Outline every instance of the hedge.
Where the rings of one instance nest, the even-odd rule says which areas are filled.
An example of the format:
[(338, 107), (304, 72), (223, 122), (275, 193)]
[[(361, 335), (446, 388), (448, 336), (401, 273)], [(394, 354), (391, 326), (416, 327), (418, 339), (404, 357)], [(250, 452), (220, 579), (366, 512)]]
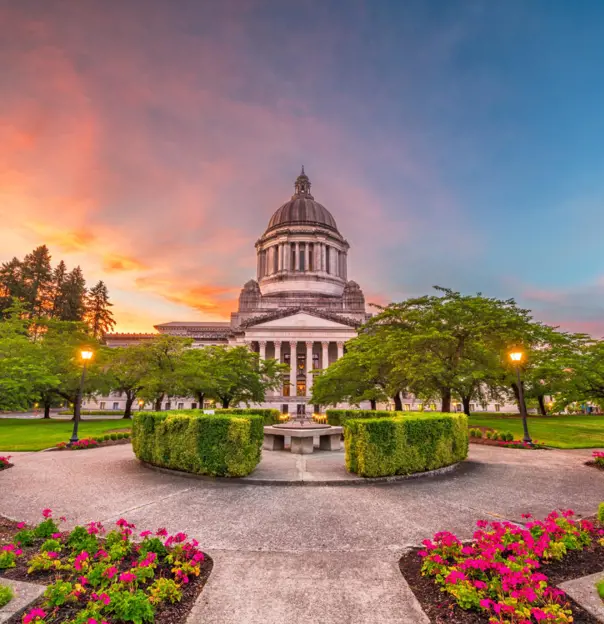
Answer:
[(232, 408), (227, 409), (219, 409), (215, 410), (215, 414), (244, 415), (254, 414), (263, 416), (264, 424), (267, 425), (271, 425), (279, 423), (280, 421), (281, 412), (277, 409), (263, 408)]
[(460, 461), (466, 458), (468, 453), (468, 420), (466, 414), (429, 413), (370, 419), (349, 419), (344, 424), (346, 469), (363, 477), (373, 477), (408, 474), (437, 469)]
[[(81, 410), (80, 413), (82, 416), (87, 415), (110, 415), (123, 414), (125, 410), (122, 408), (114, 410)], [(73, 416), (74, 412), (72, 408), (71, 410), (62, 410), (57, 413), (60, 415), (69, 415)]]
[(169, 412), (135, 412), (133, 422), (132, 439), (133, 449), (137, 458), (154, 465), (200, 474), (215, 476), (240, 477), (250, 474), (260, 461), (263, 438), (263, 419), (261, 415), (251, 414), (245, 416), (189, 414)]
[(396, 412), (384, 410), (363, 410), (341, 409), (328, 409), (326, 412), (328, 425), (337, 426), (343, 426), (349, 419), (366, 419), (387, 418), (391, 418), (394, 416), (401, 416), (405, 414), (402, 412)]

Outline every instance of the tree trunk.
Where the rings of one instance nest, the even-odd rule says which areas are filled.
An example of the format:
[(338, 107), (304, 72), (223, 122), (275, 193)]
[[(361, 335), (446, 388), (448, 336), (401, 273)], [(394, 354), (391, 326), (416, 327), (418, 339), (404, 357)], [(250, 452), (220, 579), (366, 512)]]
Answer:
[(451, 388), (446, 388), (448, 389), (443, 390), (441, 394), (441, 413), (449, 413), (451, 410)]
[(163, 393), (162, 395), (155, 400), (154, 405), (154, 411), (161, 411), (161, 404), (164, 397)]
[(370, 399), (371, 410), (377, 410), (377, 403), (375, 399)]
[(537, 398), (538, 400), (539, 409), (539, 413), (543, 416), (547, 416), (548, 414), (545, 403), (545, 399), (544, 395), (539, 394)]
[(467, 416), (470, 416), (470, 397), (462, 397), (462, 401), (464, 412)]
[(44, 414), (43, 418), (46, 419), (50, 419), (50, 410), (51, 406), (50, 402), (45, 402), (44, 405)]
[(403, 409), (400, 391), (393, 396), (395, 410), (398, 411), (402, 411)]
[(135, 396), (134, 394), (130, 395), (126, 392), (126, 401), (124, 414), (123, 418), (126, 419), (131, 419), (132, 417), (132, 406), (135, 400)]
[(198, 391), (196, 394), (199, 404), (199, 409), (203, 409), (204, 406), (205, 394), (206, 393)]
[(222, 399), (221, 397), (222, 408), (224, 409), (228, 409), (230, 404), (230, 399), (225, 397), (223, 397)]

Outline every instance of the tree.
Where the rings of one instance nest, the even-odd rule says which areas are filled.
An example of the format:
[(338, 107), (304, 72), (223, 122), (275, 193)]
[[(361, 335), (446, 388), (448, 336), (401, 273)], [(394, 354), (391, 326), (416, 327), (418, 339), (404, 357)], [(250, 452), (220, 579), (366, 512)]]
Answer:
[(141, 382), (142, 386), (139, 396), (146, 400), (153, 402), (155, 411), (160, 411), (163, 399), (167, 396), (178, 396), (182, 390), (181, 374), (183, 369), (183, 356), (186, 349), (193, 343), (192, 339), (183, 338), (167, 335), (159, 335), (158, 337), (141, 345), (141, 356), (146, 363), (147, 371)]
[(99, 281), (95, 286), (90, 289), (86, 296), (85, 301), (86, 310), (85, 315), (85, 319), (89, 326), (93, 335), (100, 340), (106, 332), (110, 331), (115, 325), (113, 314), (110, 309), (114, 305), (109, 302), (109, 297), (107, 288), (103, 281)]
[(85, 303), (86, 291), (85, 280), (80, 267), (75, 267), (67, 276), (64, 283), (64, 304), (59, 318), (64, 321), (83, 321), (86, 310), (86, 301)]
[(264, 400), (266, 391), (276, 389), (281, 386), (283, 373), (287, 370), (287, 366), (280, 364), (274, 359), (261, 360), (257, 353), (252, 352), (246, 347), (210, 346), (206, 348), (209, 356), (212, 379), (208, 394), (221, 402), (223, 408), (227, 408), (233, 403), (245, 402), (248, 406), (251, 402), (260, 402)]
[(67, 275), (67, 270), (65, 262), (62, 259), (53, 271), (52, 282), (52, 302), (50, 314), (51, 318), (61, 319), (66, 306), (65, 284)]
[(148, 351), (143, 344), (133, 346), (108, 349), (104, 373), (107, 377), (106, 383), (111, 389), (124, 393), (126, 398), (124, 418), (129, 419), (132, 415), (132, 407), (138, 395), (145, 388), (145, 381), (151, 377), (151, 367), (153, 363), (149, 357)]
[(28, 333), (31, 322), (26, 316), (26, 311), (22, 303), (15, 300), (14, 305), (6, 310), (6, 319), (0, 322), (0, 410), (28, 409), (34, 401), (39, 400), (46, 389), (58, 387), (60, 381), (56, 374), (48, 369), (42, 353), (40, 344), (33, 341)]
[(39, 318), (44, 316), (49, 312), (52, 289), (52, 274), (50, 253), (46, 245), (42, 245), (33, 250), (31, 253), (26, 255), (21, 266), (21, 277), (22, 281), (23, 297), (30, 315), (33, 318)]
[(185, 352), (183, 356), (183, 366), (181, 379), (183, 396), (194, 396), (202, 409), (206, 398), (214, 395), (216, 387), (213, 378), (213, 370), (211, 352), (209, 348), (201, 348), (199, 349), (190, 349)]
[(393, 348), (390, 355), (393, 366), (391, 373), (407, 380), (407, 386), (415, 395), (429, 397), (440, 394), (443, 412), (450, 411), (452, 395), (455, 391), (462, 398), (465, 410), (469, 411), (470, 401), (484, 382), (501, 367), (501, 356), (511, 344), (522, 342), (531, 327), (532, 319), (528, 310), (518, 308), (514, 300), (499, 300), (478, 295), (466, 296), (449, 289), (435, 287), (441, 296), (425, 296), (387, 305), (365, 325), (364, 331), (372, 331), (384, 341), (389, 340)]
[(22, 265), (20, 260), (15, 257), (10, 261), (2, 264), (0, 268), (0, 314), (10, 314), (6, 311), (13, 306), (15, 299), (22, 300), (24, 295), (22, 272)]

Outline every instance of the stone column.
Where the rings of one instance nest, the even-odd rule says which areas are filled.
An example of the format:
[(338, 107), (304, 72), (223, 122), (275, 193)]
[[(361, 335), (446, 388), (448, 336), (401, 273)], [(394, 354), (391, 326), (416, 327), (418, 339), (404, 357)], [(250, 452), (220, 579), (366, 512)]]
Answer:
[(313, 383), (313, 376), (311, 372), (313, 367), (313, 341), (307, 341), (306, 344), (306, 396), (310, 396)]
[(343, 356), (344, 352), (344, 342), (337, 342), (337, 358), (338, 360)]
[(305, 265), (304, 270), (308, 272), (311, 263), (310, 260), (310, 245), (307, 241), (305, 244)]
[(322, 348), (322, 356), (321, 367), (323, 370), (327, 368), (329, 364), (329, 358), (328, 354), (329, 342), (325, 341), (321, 342)]
[[(274, 341), (274, 359), (278, 362), (276, 363), (281, 363), (281, 341)], [(282, 395), (283, 391), (283, 383), (281, 383), (280, 387), (273, 391), (273, 396), (278, 397)]]
[(295, 266), (294, 270), (299, 272), (300, 268), (300, 264), (299, 247), (299, 242), (295, 242)]
[(259, 355), (261, 360), (265, 360), (266, 358), (266, 341), (259, 341)]
[(321, 243), (321, 270), (322, 272), (326, 272), (326, 245), (323, 243)]
[(297, 388), (296, 382), (297, 382), (297, 341), (290, 341), (289, 346), (290, 344), (290, 396), (295, 397)]

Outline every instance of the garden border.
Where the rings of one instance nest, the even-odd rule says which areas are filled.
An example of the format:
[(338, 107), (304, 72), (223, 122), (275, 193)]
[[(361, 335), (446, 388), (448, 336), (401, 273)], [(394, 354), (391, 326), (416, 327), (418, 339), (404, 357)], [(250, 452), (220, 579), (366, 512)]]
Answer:
[(260, 486), (305, 486), (309, 487), (318, 486), (342, 486), (379, 485), (397, 483), (423, 477), (435, 477), (455, 471), (465, 460), (443, 467), (434, 470), (414, 473), (406, 475), (398, 475), (368, 478), (358, 477), (350, 479), (294, 480), (264, 479), (266, 478), (256, 479), (252, 476), (242, 477), (214, 477), (161, 467), (141, 460), (137, 460), (145, 467), (160, 473), (220, 484), (230, 484)]

